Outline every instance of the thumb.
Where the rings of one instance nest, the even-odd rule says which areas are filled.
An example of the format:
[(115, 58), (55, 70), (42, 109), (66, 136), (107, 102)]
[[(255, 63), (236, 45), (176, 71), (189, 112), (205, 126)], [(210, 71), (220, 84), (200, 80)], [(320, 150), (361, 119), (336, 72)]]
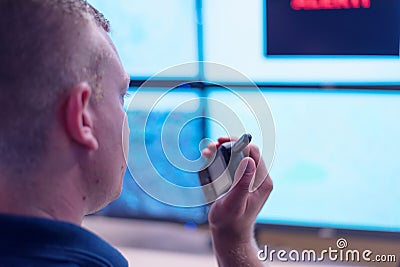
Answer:
[(227, 203), (227, 207), (232, 207), (228, 210), (235, 210), (240, 213), (245, 211), (247, 205), (247, 201), (250, 194), (249, 189), (253, 179), (255, 175), (256, 165), (252, 158), (246, 157), (240, 163), (235, 173), (234, 182), (230, 190), (224, 197), (223, 203)]
[(242, 159), (235, 173), (234, 182), (233, 187), (232, 185), (232, 190), (239, 191), (245, 194), (249, 193), (250, 189), (249, 189), (253, 179), (255, 173), (256, 167), (256, 165), (253, 159), (249, 157), (245, 157), (247, 158)]

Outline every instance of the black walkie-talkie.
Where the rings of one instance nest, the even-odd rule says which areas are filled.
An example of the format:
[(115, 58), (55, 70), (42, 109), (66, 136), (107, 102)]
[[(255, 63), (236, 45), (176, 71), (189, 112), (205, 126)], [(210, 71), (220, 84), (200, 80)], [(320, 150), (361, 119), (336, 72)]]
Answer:
[(245, 157), (243, 150), (251, 141), (252, 137), (250, 134), (243, 134), (240, 139), (235, 142), (222, 143), (215, 153), (206, 164), (204, 169), (199, 172), (199, 177), (207, 203), (209, 203), (214, 201), (230, 190), (233, 183), (235, 172), (242, 159)]

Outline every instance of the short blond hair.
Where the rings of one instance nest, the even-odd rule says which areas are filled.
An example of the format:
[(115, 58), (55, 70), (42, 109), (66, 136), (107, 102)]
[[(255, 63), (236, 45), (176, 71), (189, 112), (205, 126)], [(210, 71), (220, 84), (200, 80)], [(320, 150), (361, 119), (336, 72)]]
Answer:
[[(63, 94), (79, 82), (84, 80), (94, 84), (98, 83), (98, 74), (102, 59), (97, 50), (90, 47), (91, 43), (86, 41), (84, 37), (93, 21), (106, 32), (110, 31), (109, 21), (98, 11), (86, 1), (82, 0), (0, 0), (0, 126), (0, 168), (12, 169), (13, 171), (22, 172), (35, 166), (46, 149), (48, 135), (47, 131), (49, 122), (53, 121), (56, 106)], [(80, 60), (79, 50), (91, 51), (87, 58)]]

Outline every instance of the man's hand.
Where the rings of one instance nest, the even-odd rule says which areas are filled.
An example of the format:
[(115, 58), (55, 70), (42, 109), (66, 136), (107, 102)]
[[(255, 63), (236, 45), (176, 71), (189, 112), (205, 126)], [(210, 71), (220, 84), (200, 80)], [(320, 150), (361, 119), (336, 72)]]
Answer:
[[(263, 266), (257, 257), (257, 249), (253, 234), (253, 229), (256, 218), (272, 190), (273, 184), (259, 150), (255, 145), (249, 144), (244, 151), (248, 156), (242, 160), (235, 174), (234, 183), (230, 191), (212, 205), (209, 214), (209, 223), (213, 239), (213, 243), (219, 266), (227, 266), (231, 267), (242, 266)], [(203, 152), (204, 157), (210, 157), (216, 150), (219, 145), (223, 143), (235, 140), (235, 138), (224, 138), (218, 139), (218, 143), (211, 143)]]

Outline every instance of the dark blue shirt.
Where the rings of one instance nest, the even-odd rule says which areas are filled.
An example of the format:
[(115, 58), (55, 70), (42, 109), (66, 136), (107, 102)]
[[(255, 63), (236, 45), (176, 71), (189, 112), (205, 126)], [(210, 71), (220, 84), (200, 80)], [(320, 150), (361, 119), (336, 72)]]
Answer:
[(19, 267), (44, 267), (63, 266), (74, 267), (78, 266), (109, 267), (124, 267), (128, 266), (126, 259), (114, 248), (96, 235), (78, 226), (69, 223), (44, 219), (4, 215), (0, 215), (0, 266)]

